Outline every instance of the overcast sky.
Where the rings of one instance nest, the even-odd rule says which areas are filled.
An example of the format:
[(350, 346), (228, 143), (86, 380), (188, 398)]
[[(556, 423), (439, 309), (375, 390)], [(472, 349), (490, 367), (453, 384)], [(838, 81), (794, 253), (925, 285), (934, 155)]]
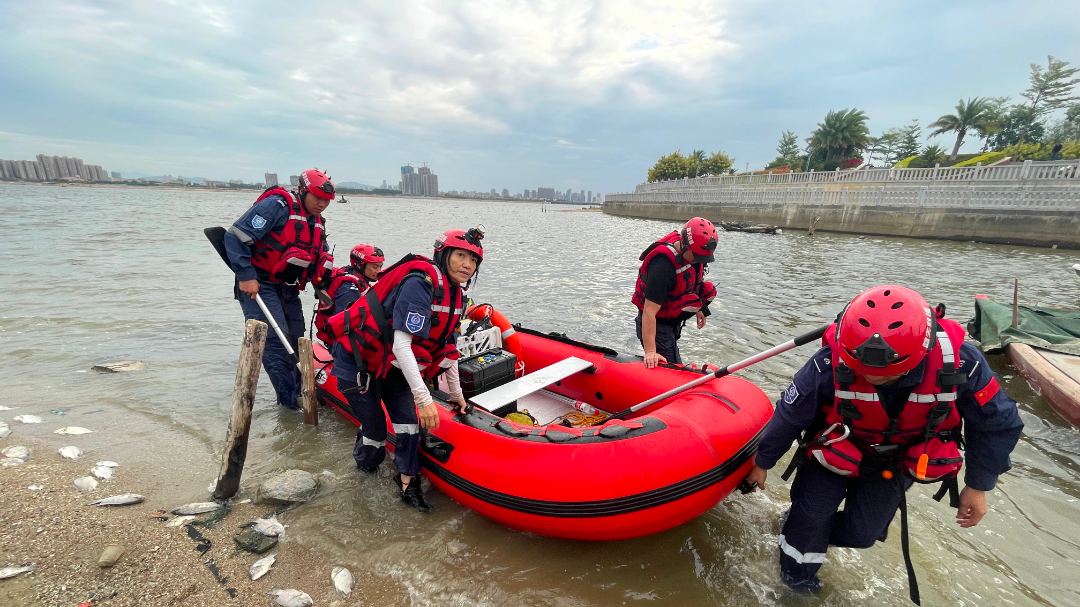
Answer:
[(75, 155), (112, 171), (260, 180), (265, 169), (285, 176), (313, 166), (327, 169), (337, 181), (397, 182), (400, 164), (428, 161), (444, 190), (555, 187), (609, 192), (632, 190), (658, 156), (679, 149), (725, 150), (742, 167), (760, 168), (773, 158), (780, 133), (788, 128), (804, 139), (828, 110), (855, 106), (867, 112), (874, 134), (917, 118), (925, 125), (950, 110), (962, 96), (1017, 95), (1026, 86), (1030, 62), (1046, 63), (1046, 54), (1080, 65), (1080, 2), (837, 2), (609, 1), (397, 0), (307, 2), (178, 0), (4, 0), (0, 16), (0, 158), (29, 159), (36, 153)]

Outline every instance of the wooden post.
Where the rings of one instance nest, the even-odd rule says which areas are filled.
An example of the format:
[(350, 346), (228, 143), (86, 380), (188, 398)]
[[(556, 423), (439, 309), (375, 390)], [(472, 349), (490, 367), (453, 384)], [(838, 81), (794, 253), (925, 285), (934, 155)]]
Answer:
[(1018, 279), (1014, 277), (1014, 289), (1013, 298), (1012, 317), (1012, 321), (1011, 326), (1015, 328), (1018, 324)]
[(298, 341), (298, 350), (301, 378), (301, 389), (300, 393), (305, 425), (318, 426), (318, 405), (315, 384), (315, 378), (312, 343), (308, 337), (300, 337)]
[(231, 413), (220, 471), (213, 495), (214, 499), (223, 500), (233, 497), (239, 491), (240, 479), (245, 461), (253, 404), (260, 372), (267, 331), (267, 324), (257, 320), (251, 319), (246, 322), (245, 331), (232, 397)]

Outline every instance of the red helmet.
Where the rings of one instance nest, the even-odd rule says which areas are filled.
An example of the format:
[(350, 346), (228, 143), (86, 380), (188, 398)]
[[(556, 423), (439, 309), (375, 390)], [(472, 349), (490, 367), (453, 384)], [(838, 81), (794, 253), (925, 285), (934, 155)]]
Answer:
[(317, 197), (326, 200), (333, 200), (336, 192), (335, 187), (330, 177), (317, 169), (310, 169), (302, 172), (299, 178), (299, 188), (301, 195), (305, 192), (310, 192)]
[(351, 250), (350, 255), (351, 265), (358, 268), (367, 263), (380, 263), (386, 261), (382, 250), (369, 244), (358, 244)]
[(483, 250), (481, 242), (484, 236), (484, 229), (482, 225), (475, 228), (471, 228), (467, 231), (459, 229), (449, 230), (443, 233), (434, 244), (434, 259), (440, 263), (446, 250), (456, 248), (467, 250), (477, 255), (482, 262), (483, 258)]
[(681, 231), (681, 240), (684, 248), (688, 248), (693, 252), (696, 263), (710, 263), (714, 261), (713, 252), (716, 248), (718, 241), (717, 232), (713, 223), (706, 219), (699, 217), (694, 217), (685, 224)]
[(909, 288), (893, 285), (882, 285), (865, 291), (856, 296), (845, 309), (837, 326), (836, 341), (840, 348), (839, 356), (846, 365), (859, 373), (880, 376), (902, 374), (914, 368), (926, 355), (932, 343), (935, 313), (922, 296)]

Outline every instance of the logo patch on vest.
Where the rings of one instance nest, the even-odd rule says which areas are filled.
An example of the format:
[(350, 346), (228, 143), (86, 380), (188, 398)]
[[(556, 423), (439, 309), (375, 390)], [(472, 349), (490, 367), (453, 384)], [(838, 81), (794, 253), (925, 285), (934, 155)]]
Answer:
[(257, 214), (252, 218), (251, 223), (252, 227), (257, 230), (264, 228), (267, 223), (266, 219), (260, 215)]
[(405, 323), (406, 329), (411, 333), (416, 334), (423, 328), (425, 320), (422, 314), (410, 311), (407, 315)]
[(795, 399), (799, 396), (799, 392), (793, 381), (789, 386), (784, 393), (783, 398), (784, 402), (789, 405), (794, 403)]

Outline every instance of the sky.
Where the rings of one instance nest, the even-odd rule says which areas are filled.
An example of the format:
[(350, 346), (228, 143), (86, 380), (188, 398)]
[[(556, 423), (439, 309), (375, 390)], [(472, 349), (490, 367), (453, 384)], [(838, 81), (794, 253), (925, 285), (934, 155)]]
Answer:
[[(76, 156), (115, 172), (261, 181), (264, 170), (286, 176), (317, 165), (339, 181), (397, 183), (400, 165), (429, 163), (444, 190), (534, 189), (541, 186), (599, 192), (631, 191), (659, 156), (677, 150), (726, 151), (740, 168), (760, 168), (773, 159), (781, 132), (792, 129), (802, 141), (829, 110), (856, 107), (866, 112), (873, 135), (916, 118), (925, 126), (970, 96), (1017, 96), (1027, 86), (1030, 62), (1045, 64), (1047, 54), (1080, 66), (1080, 2), (798, 2), (515, 0), (337, 0), (291, 3), (274, 0), (3, 0), (0, 22), (0, 159), (31, 159), (38, 153)], [(952, 135), (930, 140), (951, 149)], [(963, 150), (976, 151), (982, 144), (971, 137)]]

